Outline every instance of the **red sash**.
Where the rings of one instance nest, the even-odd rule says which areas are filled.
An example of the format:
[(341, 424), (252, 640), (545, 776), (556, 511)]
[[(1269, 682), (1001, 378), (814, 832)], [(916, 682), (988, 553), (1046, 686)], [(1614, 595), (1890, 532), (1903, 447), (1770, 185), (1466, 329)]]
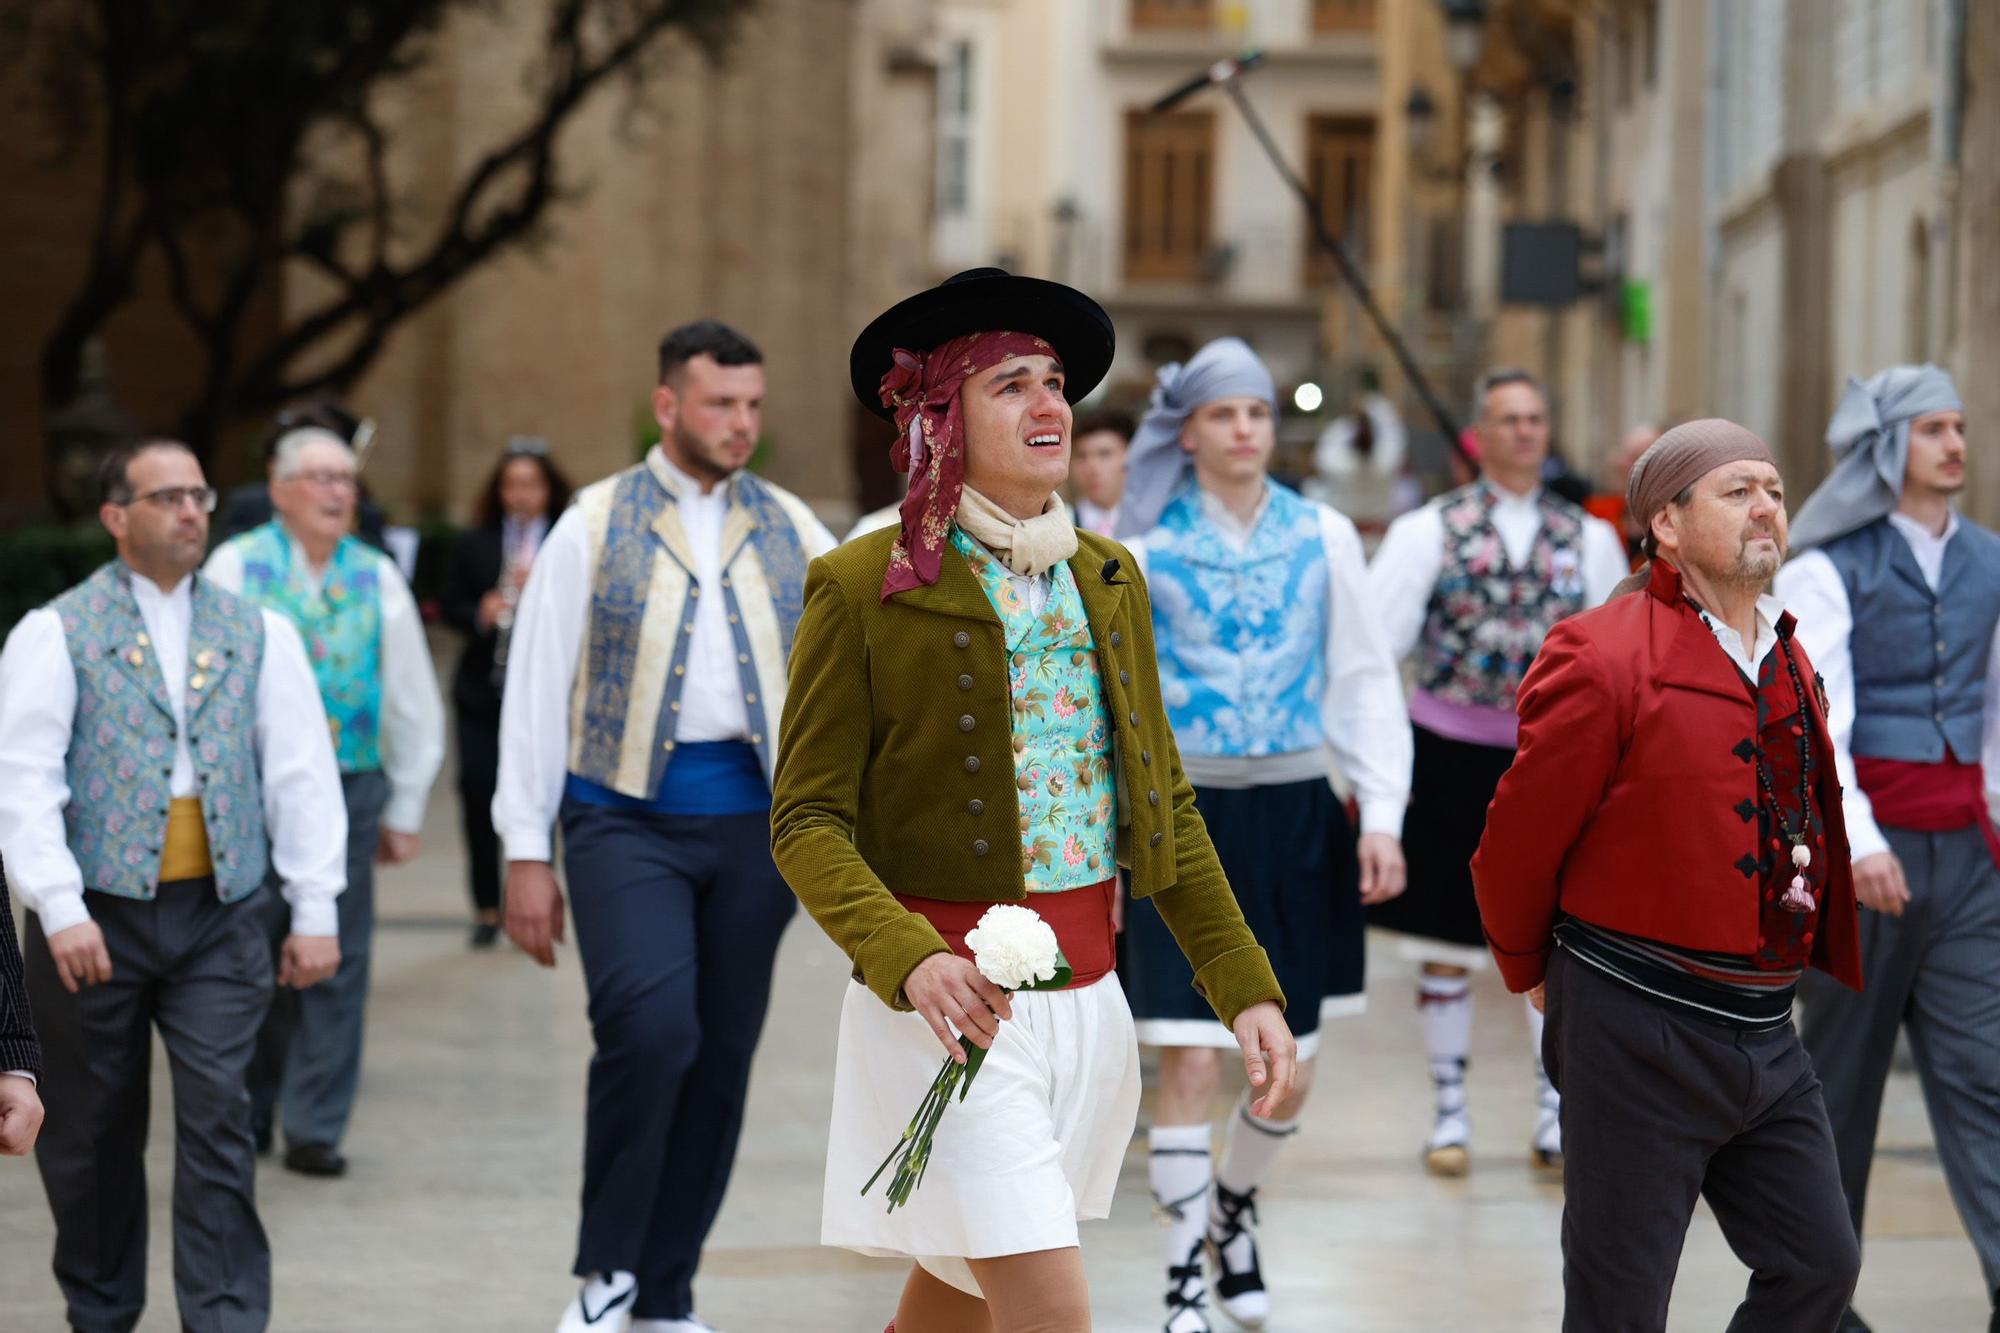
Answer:
[[(1051, 926), (1074, 973), (1069, 989), (1088, 985), (1113, 972), (1115, 965), (1115, 936), (1112, 913), (1119, 882), (1114, 878), (1092, 886), (1053, 893), (1037, 893), (1014, 905), (1030, 907)], [(978, 920), (994, 903), (987, 901), (952, 901), (898, 894), (897, 902), (930, 921), (954, 953), (971, 961), (973, 952), (965, 946), (965, 935), (977, 926)]]
[(1923, 832), (1947, 832), (1978, 826), (1996, 863), (2000, 867), (2000, 839), (1988, 815), (1982, 766), (1978, 764), (1963, 764), (1948, 752), (1941, 762), (1930, 764), (1855, 756), (1857, 780), (1869, 797), (1877, 824)]

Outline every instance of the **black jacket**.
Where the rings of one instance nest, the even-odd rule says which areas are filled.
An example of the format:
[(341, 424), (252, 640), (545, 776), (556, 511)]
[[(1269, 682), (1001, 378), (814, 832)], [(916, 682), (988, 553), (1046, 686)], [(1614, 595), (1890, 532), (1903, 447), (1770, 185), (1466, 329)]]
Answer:
[(463, 530), (454, 543), (442, 598), (442, 615), (446, 623), (467, 636), (466, 648), (461, 657), (454, 682), (454, 705), (463, 713), (498, 715), (500, 707), (501, 690), (493, 678), (496, 631), (478, 626), (477, 613), (480, 599), (499, 584), (503, 566), (501, 529), (482, 527)]
[(25, 989), (23, 960), (16, 935), (12, 910), (6, 884), (4, 866), (0, 864), (0, 1074), (22, 1070), (40, 1077), (42, 1070), (42, 1057)]

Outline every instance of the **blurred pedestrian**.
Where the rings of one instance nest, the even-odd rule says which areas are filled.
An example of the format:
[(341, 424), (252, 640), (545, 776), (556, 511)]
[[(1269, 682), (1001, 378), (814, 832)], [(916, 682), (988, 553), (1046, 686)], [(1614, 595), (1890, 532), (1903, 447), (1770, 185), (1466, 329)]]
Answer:
[[(373, 421), (358, 416), (336, 401), (327, 400), (280, 412), (267, 433), (263, 447), (266, 477), (234, 487), (222, 499), (221, 510), (213, 525), (213, 539), (218, 545), (271, 521), (274, 515), (271, 493), (271, 475), (277, 443), (293, 430), (310, 426), (322, 428), (346, 440), (359, 456), (364, 456), (376, 433)], [(354, 533), (365, 543), (387, 553), (386, 514), (361, 485), (358, 493)]]
[(1643, 560), (1640, 549), (1644, 533), (1633, 516), (1626, 498), (1626, 490), (1631, 470), (1637, 461), (1663, 432), (1653, 424), (1641, 424), (1628, 431), (1605, 463), (1601, 488), (1585, 499), (1584, 506), (1588, 512), (1610, 524), (1619, 531), (1625, 541), (1629, 558), (1634, 568)]
[(1108, 409), (1088, 414), (1076, 421), (1070, 480), (1076, 497), (1075, 522), (1078, 527), (1101, 536), (1114, 536), (1119, 527), (1119, 509), (1126, 482), (1128, 453), (1136, 426), (1130, 415)]
[[(1796, 991), (1809, 966), (1856, 990), (1862, 980), (1854, 897), (1834, 753), (1813, 666), (1780, 602), (1762, 592), (1785, 554), (1783, 486), (1766, 444), (1740, 425), (1710, 418), (1667, 431), (1633, 469), (1630, 507), (1647, 528), (1651, 568), (1626, 580), (1608, 605), (1553, 624), (1519, 691), (1519, 753), (1495, 792), (1472, 869), (1491, 952), (1508, 987), (1546, 1010), (1549, 1073), (1562, 1090), (1564, 1331), (1663, 1330), (1696, 1199), (1704, 1200), (1751, 1278), (1730, 1330), (1832, 1331), (1854, 1287), (1861, 1258), (1847, 1217), (1820, 1078), (1791, 1021)], [(1964, 1056), (1992, 1062), (1991, 1046)]]
[(280, 1108), (286, 1137), (285, 1167), (303, 1175), (326, 1177), (344, 1175), (347, 1160), (338, 1152), (358, 1090), (375, 913), (373, 865), (405, 863), (418, 855), (426, 800), (444, 751), (443, 710), (420, 616), (394, 561), (351, 535), (357, 491), (357, 457), (347, 440), (322, 428), (302, 426), (279, 439), (272, 460), (274, 520), (218, 547), (207, 562), (206, 574), (220, 585), (288, 618), (305, 639), (336, 752), (347, 819), (346, 890), (338, 901), (341, 965), (333, 979), (309, 992), (276, 997), (249, 1076), (260, 1149), (270, 1146)]
[[(1127, 984), (1140, 1042), (1160, 1048), (1159, 1083), (1149, 1140), (1149, 1177), (1165, 1226), (1167, 1333), (1206, 1333), (1204, 1250), (1216, 1264), (1215, 1296), (1234, 1322), (1254, 1329), (1268, 1320), (1270, 1304), (1254, 1230), (1258, 1192), (1299, 1123), (1312, 1083), (1322, 1023), (1363, 1009), (1365, 907), (1401, 894), (1406, 879), (1401, 836), (1410, 783), (1411, 732), (1395, 661), (1368, 605), (1366, 562), (1354, 523), (1270, 478), (1279, 402), (1269, 369), (1241, 339), (1225, 338), (1162, 370), (1133, 449), (1125, 523), (1137, 533), (1132, 549), (1149, 588), (1162, 692), (1194, 800), (1246, 922), (1272, 959), (1299, 1049), (1294, 1091), (1264, 1118), (1252, 1118), (1247, 1091), (1229, 1115), (1219, 1157), (1212, 1158), (1211, 1107), (1234, 1036), (1214, 1015), (1163, 916), (1143, 903), (1127, 904)], [(1334, 761), (1358, 794), (1359, 838), (1330, 782)]]
[[(114, 451), (102, 470), (100, 519), (116, 541), (118, 558), (14, 628), (0, 662), (0, 853), (29, 911), (25, 974), (46, 1049), (41, 1091), (50, 1115), (36, 1154), (56, 1227), (54, 1269), (74, 1329), (132, 1330), (145, 1307), (147, 1202), (145, 1163), (155, 1026), (172, 1067), (174, 1111), (174, 1272), (181, 1327), (244, 1333), (266, 1328), (271, 1308), (269, 1246), (254, 1204), (255, 1160), (245, 1073), (274, 988), (322, 985), (341, 960), (335, 925), (346, 831), (332, 746), (304, 646), (293, 625), (198, 574), (215, 497), (191, 451), (160, 439)], [(275, 970), (265, 942), (267, 908), (285, 921)]]
[(1357, 389), (1347, 406), (1320, 434), (1314, 453), (1315, 486), (1309, 491), (1355, 523), (1366, 544), (1378, 542), (1389, 522), (1422, 502), (1421, 490), (1405, 469), (1408, 433), (1394, 405), (1380, 390), (1378, 373), (1371, 367), (1361, 369)]
[[(1473, 1004), (1468, 971), (1486, 966), (1487, 953), (1468, 868), (1495, 786), (1515, 756), (1517, 688), (1549, 628), (1562, 618), (1602, 602), (1628, 570), (1621, 541), (1614, 529), (1543, 487), (1551, 433), (1547, 397), (1538, 382), (1521, 370), (1495, 369), (1479, 378), (1473, 401), (1481, 478), (1394, 521), (1370, 564), (1371, 598), (1396, 658), (1418, 657), (1410, 709), (1416, 757), (1407, 832), (1409, 891), (1371, 910), (1371, 923), (1402, 934), (1404, 954), (1421, 964), (1417, 1001), (1437, 1106), (1423, 1156), (1433, 1174), (1462, 1176), (1470, 1167), (1471, 1126), (1465, 1090)], [(1540, 1069), (1540, 1018), (1530, 1010), (1530, 1036), (1536, 1056), (1538, 1110), (1530, 1158), (1548, 1170), (1560, 1164), (1559, 1100)]]
[(573, 1271), (584, 1283), (557, 1326), (564, 1333), (625, 1325), (638, 1333), (692, 1333), (696, 1265), (729, 1179), (778, 943), (796, 907), (770, 856), (770, 776), (807, 563), (835, 543), (802, 501), (746, 470), (761, 430), (765, 375), (761, 351), (736, 330), (707, 319), (672, 330), (662, 341), (652, 407), (663, 436), (640, 463), (583, 489), (547, 535), (514, 622), (502, 701), (500, 778), (492, 812), (506, 851), (505, 919), (508, 935), (538, 963), (552, 968), (565, 934), (565, 903), (551, 866), (551, 827), (559, 818), (595, 1050), (589, 1071), (581, 1221)]
[(514, 437), (484, 487), (473, 527), (461, 533), (453, 547), (442, 600), (444, 620), (467, 637), (453, 682), (453, 701), (458, 723), (459, 793), (475, 920), (470, 939), (474, 948), (492, 947), (500, 931), (501, 852), (490, 811), (498, 774), (502, 687), (513, 622), (533, 561), (553, 521), (567, 508), (572, 486), (549, 456), (547, 441), (539, 437)]
[[(1811, 977), (1803, 989), (1803, 1037), (1823, 1080), (1854, 1229), (1860, 1234), (1882, 1102), (1899, 1031), (1909, 1036), (1943, 1169), (1996, 1308), (1992, 1326), (2000, 1331), (2000, 843), (1991, 818), (2000, 801), (2000, 687), (2000, 536), (1955, 512), (1966, 481), (1968, 448), (1965, 410), (1952, 376), (1936, 366), (1894, 366), (1863, 382), (1850, 379), (1826, 435), (1837, 459), (1825, 482), (1802, 505), (1795, 526), (1799, 555), (1780, 572), (1776, 585), (1824, 677), (1858, 899), (1864, 908), (1860, 951), (1868, 988), (1858, 995)], [(1865, 1333), (1867, 1325), (1850, 1310), (1842, 1333)]]
[(38, 1094), (42, 1055), (24, 985), (23, 960), (16, 937), (3, 862), (0, 865), (0, 1155), (23, 1156), (33, 1147), (43, 1119), (43, 1107)]

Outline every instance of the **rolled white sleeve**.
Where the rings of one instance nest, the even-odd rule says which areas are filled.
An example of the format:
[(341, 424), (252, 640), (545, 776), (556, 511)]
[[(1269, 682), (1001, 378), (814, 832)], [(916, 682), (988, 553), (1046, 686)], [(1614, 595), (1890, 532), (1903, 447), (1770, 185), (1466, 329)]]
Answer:
[(1631, 571), (1624, 541), (1615, 528), (1605, 521), (1594, 516), (1587, 516), (1584, 521), (1582, 564), (1585, 584), (1586, 609), (1593, 608), (1608, 600), (1615, 588)]
[(1986, 786), (1986, 796), (1989, 818), (2000, 825), (2000, 625), (1997, 625), (1989, 652), (1983, 700), (1982, 762)]
[(12, 629), (0, 654), (0, 856), (4, 857), (9, 885), (28, 909), (36, 912), (45, 935), (88, 921), (81, 870), (68, 847), (63, 811), (69, 799), (66, 763), (77, 699), (74, 671), (59, 615), (50, 608), (31, 611)]
[(1392, 521), (1368, 566), (1367, 583), (1370, 605), (1392, 659), (1399, 664), (1415, 650), (1443, 563), (1444, 527), (1437, 505), (1431, 502)]
[(1336, 759), (1356, 793), (1362, 833), (1384, 833), (1400, 839), (1411, 783), (1413, 740), (1396, 661), (1377, 617), (1371, 614), (1366, 564), (1359, 536), (1352, 522), (1325, 505), (1319, 505), (1320, 532), (1329, 576), (1329, 597), (1326, 650), (1328, 676), (1321, 700), (1322, 724)]
[(540, 548), (517, 607), (510, 639), (502, 699), (499, 770), (491, 817), (510, 860), (550, 861), (551, 831), (559, 810), (567, 772), (571, 693), (586, 627), (591, 593), (591, 554), (587, 518), (581, 509), (573, 506), (561, 516)]
[(345, 887), (348, 828), (341, 781), (319, 690), (297, 629), (280, 613), (264, 609), (265, 645), (258, 679), (255, 739), (272, 865), (292, 914), (293, 934), (329, 937), (338, 933), (336, 899)]
[(381, 637), (381, 760), (390, 793), (381, 820), (389, 829), (404, 833), (420, 832), (430, 788), (441, 766), (445, 749), (443, 704), (416, 602), (392, 561), (380, 561)]
[(1856, 710), (1850, 637), (1853, 629), (1852, 611), (1845, 585), (1831, 559), (1821, 550), (1811, 550), (1786, 564), (1776, 576), (1774, 592), (1797, 621), (1796, 636), (1822, 679), (1828, 703), (1828, 724), (1834, 748), (1837, 776), (1843, 791), (1842, 807), (1852, 862), (1890, 849), (1873, 816), (1871, 801), (1858, 783), (1850, 746)]

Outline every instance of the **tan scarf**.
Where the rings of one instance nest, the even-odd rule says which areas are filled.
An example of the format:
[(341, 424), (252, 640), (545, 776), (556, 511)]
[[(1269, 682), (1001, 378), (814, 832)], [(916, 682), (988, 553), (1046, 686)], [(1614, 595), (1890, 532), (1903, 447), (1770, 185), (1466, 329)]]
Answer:
[(1025, 578), (1039, 575), (1073, 556), (1078, 548), (1076, 528), (1060, 496), (1052, 494), (1042, 513), (1022, 521), (967, 484), (962, 493), (955, 520), (967, 534), (1000, 557), (1012, 572)]

